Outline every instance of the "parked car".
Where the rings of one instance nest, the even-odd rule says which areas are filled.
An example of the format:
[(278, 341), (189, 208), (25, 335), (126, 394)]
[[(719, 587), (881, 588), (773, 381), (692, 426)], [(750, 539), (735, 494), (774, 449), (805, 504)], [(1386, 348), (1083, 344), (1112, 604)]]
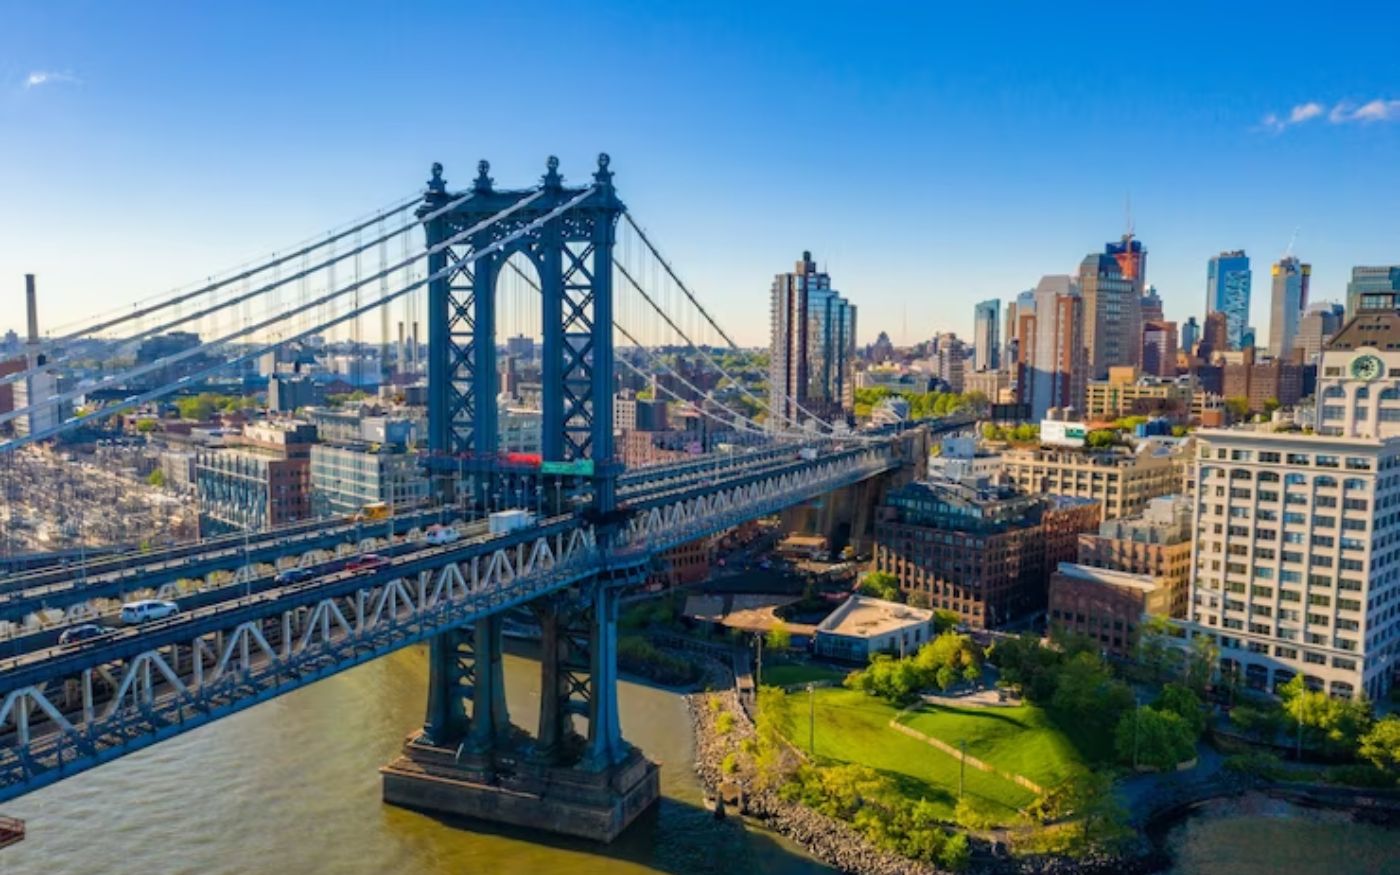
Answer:
[(315, 576), (315, 572), (310, 569), (304, 568), (291, 568), (278, 573), (274, 578), (274, 582), (278, 584), (291, 584), (301, 582), (309, 579)]
[(147, 599), (127, 603), (122, 606), (120, 616), (122, 622), (130, 624), (137, 624), (166, 618), (179, 613), (179, 607), (175, 602), (166, 600)]
[(107, 633), (109, 629), (100, 625), (89, 623), (84, 623), (65, 629), (59, 637), (59, 643), (65, 645), (89, 640)]
[(353, 558), (346, 563), (346, 570), (356, 571), (367, 570), (380, 567), (388, 563), (387, 559), (379, 554), (367, 553)]
[(425, 534), (424, 543), (431, 545), (443, 545), (452, 543), (460, 539), (460, 532), (453, 526), (440, 525), (430, 527)]

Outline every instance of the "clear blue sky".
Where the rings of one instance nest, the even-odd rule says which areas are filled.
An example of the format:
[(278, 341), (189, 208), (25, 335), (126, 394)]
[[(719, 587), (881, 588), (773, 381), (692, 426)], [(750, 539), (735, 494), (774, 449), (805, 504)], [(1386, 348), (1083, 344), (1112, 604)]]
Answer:
[(884, 328), (900, 343), (949, 329), (968, 334), (976, 300), (1011, 297), (1046, 273), (1073, 272), (1082, 256), (1123, 232), (1126, 195), (1170, 319), (1202, 309), (1207, 258), (1222, 248), (1247, 248), (1255, 262), (1254, 323), (1266, 337), (1268, 269), (1298, 226), (1297, 254), (1314, 265), (1314, 298), (1340, 298), (1351, 264), (1400, 262), (1400, 55), (1385, 44), (1400, 28), (1400, 12), (1387, 4), (1285, 6), (1129, 4), (1077, 12), (1071, 4), (749, 3), (139, 3), (0, 0), (0, 328), (22, 322), (22, 273), (39, 273), (46, 324), (165, 290), (307, 237), (421, 187), (430, 161), (443, 161), (451, 184), (466, 185), (478, 157), (490, 158), (498, 184), (529, 184), (555, 152), (566, 175), (584, 176), (598, 150), (610, 151), (623, 198), (740, 341), (765, 340), (769, 279), (809, 248), (859, 308), (862, 342)]

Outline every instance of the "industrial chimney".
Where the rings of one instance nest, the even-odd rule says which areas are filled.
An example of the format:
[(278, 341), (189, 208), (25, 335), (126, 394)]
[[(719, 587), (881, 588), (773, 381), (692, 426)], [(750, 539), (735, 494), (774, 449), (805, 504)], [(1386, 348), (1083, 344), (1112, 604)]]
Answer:
[(26, 288), (27, 328), (27, 340), (29, 344), (37, 344), (39, 340), (36, 287), (34, 274), (25, 274)]

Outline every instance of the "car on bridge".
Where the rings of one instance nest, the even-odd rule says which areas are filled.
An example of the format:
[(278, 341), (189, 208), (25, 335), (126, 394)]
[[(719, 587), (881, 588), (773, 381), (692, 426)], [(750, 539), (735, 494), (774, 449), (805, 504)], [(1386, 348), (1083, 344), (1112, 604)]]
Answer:
[(274, 583), (281, 585), (299, 583), (310, 579), (315, 576), (315, 572), (311, 569), (298, 567), (285, 570), (278, 573), (274, 578)]
[(423, 543), (432, 546), (450, 544), (460, 539), (461, 534), (454, 526), (446, 525), (436, 525), (429, 527), (423, 539)]
[(107, 634), (111, 630), (106, 627), (91, 623), (83, 623), (64, 630), (59, 637), (59, 645), (65, 645), (79, 643)]
[(353, 558), (348, 561), (345, 566), (346, 570), (355, 571), (369, 570), (381, 567), (388, 563), (388, 559), (378, 554), (368, 553)]
[(128, 602), (121, 607), (120, 618), (126, 624), (138, 624), (150, 621), (162, 619), (175, 615), (179, 612), (179, 607), (175, 602), (167, 600), (151, 599)]

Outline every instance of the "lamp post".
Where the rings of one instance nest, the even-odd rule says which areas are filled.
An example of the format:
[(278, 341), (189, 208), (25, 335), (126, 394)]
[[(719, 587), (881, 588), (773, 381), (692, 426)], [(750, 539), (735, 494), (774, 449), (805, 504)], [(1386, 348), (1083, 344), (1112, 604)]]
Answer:
[(964, 794), (966, 761), (966, 743), (965, 739), (960, 739), (959, 743), (960, 757), (959, 787), (958, 797), (961, 802)]
[(807, 690), (809, 697), (809, 756), (815, 757), (814, 735), (815, 719), (815, 685), (812, 681), (807, 684)]

